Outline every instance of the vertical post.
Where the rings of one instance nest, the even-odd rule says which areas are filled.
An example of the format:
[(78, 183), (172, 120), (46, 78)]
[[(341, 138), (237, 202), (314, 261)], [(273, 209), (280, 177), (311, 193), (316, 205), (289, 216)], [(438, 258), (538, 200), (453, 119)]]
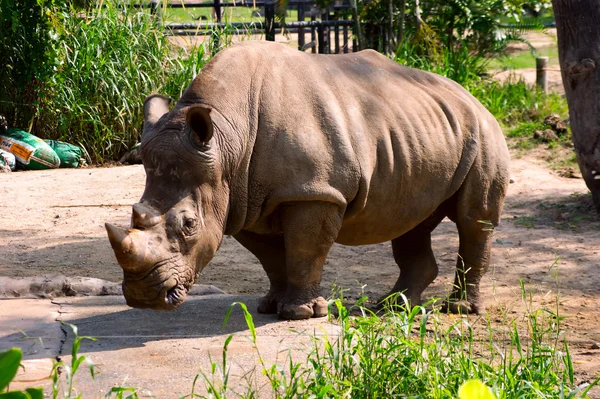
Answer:
[(219, 23), (222, 22), (222, 13), (221, 0), (214, 0), (214, 9), (216, 21)]
[(275, 20), (275, 6), (273, 2), (270, 2), (265, 5), (265, 37), (267, 41), (275, 41), (275, 28), (274, 24)]
[(359, 19), (358, 15), (357, 0), (350, 0), (351, 7), (352, 11), (353, 27), (352, 32), (353, 30), (353, 52), (358, 51), (358, 48), (364, 46), (361, 31)]
[[(299, 27), (298, 30), (298, 49), (302, 51), (304, 50), (305, 41), (304, 28), (305, 27)], [(304, 21), (305, 17), (304, 4), (304, 2), (302, 1), (298, 3), (298, 21)]]
[[(325, 26), (322, 23), (319, 27), (319, 54), (330, 54), (329, 37), (329, 29)], [(328, 21), (329, 14), (327, 10), (321, 14), (321, 21)]]
[(319, 54), (323, 54), (325, 53), (324, 48), (325, 50), (325, 42), (324, 44), (325, 39), (324, 30), (324, 26), (321, 24), (319, 24), (318, 29), (318, 52)]
[[(340, 53), (340, 49), (339, 30), (339, 25), (335, 24), (337, 25), (334, 25), (334, 36), (335, 50), (335, 54), (339, 54)], [(336, 14), (335, 19), (337, 22), (338, 19)]]
[[(211, 37), (213, 49), (212, 52), (217, 52), (220, 47), (220, 40), (221, 32), (220, 28), (216, 28), (211, 30)], [(213, 0), (213, 17), (216, 22), (219, 23), (221, 22), (221, 0)]]
[[(317, 49), (317, 42), (316, 31), (314, 26), (311, 26), (311, 40), (314, 45), (312, 47), (311, 51), (312, 53), (316, 53)], [(311, 14), (311, 22), (314, 22), (316, 19), (316, 17), (313, 10), (313, 12)]]
[(548, 57), (536, 57), (536, 84), (539, 90), (542, 90), (542, 92), (547, 93), (548, 91), (547, 68), (548, 64)]
[(348, 54), (349, 50), (348, 45), (349, 47), (348, 38), (348, 27), (349, 26), (345, 25), (343, 27), (343, 52)]

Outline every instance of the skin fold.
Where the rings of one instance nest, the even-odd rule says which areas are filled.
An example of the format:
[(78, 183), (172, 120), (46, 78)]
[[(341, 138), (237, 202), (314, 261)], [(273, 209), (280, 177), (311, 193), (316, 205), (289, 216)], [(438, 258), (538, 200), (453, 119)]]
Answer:
[(277, 313), (284, 320), (326, 316), (327, 304), (320, 293), (321, 270), (332, 244), (361, 245), (390, 241), (401, 273), (391, 292), (403, 292), (416, 305), (423, 291), (437, 277), (438, 269), (431, 247), (431, 233), (445, 216), (457, 224), (460, 240), (455, 286), (445, 305), (453, 312), (482, 312), (479, 283), (489, 264), (492, 228), (498, 224), (509, 180), (509, 155), (501, 129), (490, 113), (457, 83), (434, 74), (401, 66), (372, 50), (342, 55), (310, 55), (273, 42), (247, 42), (223, 50), (206, 65), (170, 112), (167, 98), (155, 94), (146, 99), (141, 155), (147, 176), (145, 190), (139, 203), (134, 205), (130, 230), (124, 230), (107, 223), (109, 239), (124, 273), (124, 295), (131, 306), (170, 310), (182, 303), (188, 290), (216, 252), (224, 234), (231, 235), (259, 259), (270, 280), (270, 289), (257, 308), (262, 313)]

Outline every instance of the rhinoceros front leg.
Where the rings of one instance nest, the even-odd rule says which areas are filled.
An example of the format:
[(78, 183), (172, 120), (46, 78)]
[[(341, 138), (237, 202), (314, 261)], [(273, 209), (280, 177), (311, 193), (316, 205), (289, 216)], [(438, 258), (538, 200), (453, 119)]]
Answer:
[(278, 312), (281, 319), (306, 319), (312, 317), (321, 317), (327, 315), (327, 301), (320, 295), (320, 285), (323, 265), (330, 249), (336, 238), (341, 227), (343, 214), (339, 207), (333, 204), (324, 202), (300, 202), (284, 205), (281, 215), (281, 225), (285, 246), (286, 269), (287, 277), (287, 287), (285, 295), (278, 303)]
[(287, 288), (287, 279), (285, 259), (285, 249), (283, 237), (279, 236), (271, 236), (261, 235), (250, 232), (243, 231), (233, 236), (236, 240), (256, 256), (265, 270), (270, 281), (270, 288), (268, 294), (259, 300), (258, 313), (277, 313), (278, 302), (285, 296)]

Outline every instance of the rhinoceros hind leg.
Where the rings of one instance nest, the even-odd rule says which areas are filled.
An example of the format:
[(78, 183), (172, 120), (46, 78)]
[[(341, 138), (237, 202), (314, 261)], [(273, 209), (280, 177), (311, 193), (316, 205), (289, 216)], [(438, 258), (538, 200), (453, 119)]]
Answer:
[(483, 225), (474, 222), (472, 226), (459, 226), (459, 235), (460, 243), (453, 289), (447, 301), (443, 306), (442, 311), (460, 314), (479, 314), (484, 311), (479, 288), (481, 279), (487, 270), (489, 263), (491, 240), (491, 232), (485, 230)]
[(282, 236), (268, 236), (242, 231), (233, 237), (257, 257), (266, 272), (270, 282), (270, 288), (268, 293), (260, 299), (257, 309), (259, 313), (276, 314), (278, 311), (278, 303), (285, 295), (287, 288), (287, 282), (285, 262), (285, 248)]
[(434, 280), (437, 276), (438, 272), (438, 266), (431, 245), (431, 233), (444, 217), (442, 206), (434, 214), (410, 231), (392, 241), (392, 246), (394, 258), (400, 269), (400, 275), (396, 283), (389, 294), (379, 299), (378, 303), (381, 305), (387, 296), (397, 293), (403, 293), (413, 306), (421, 304), (421, 294)]
[(497, 176), (490, 177), (482, 176), (483, 168), (475, 168), (470, 173), (465, 183), (458, 194), (456, 212), (452, 218), (456, 223), (459, 234), (459, 252), (453, 289), (443, 310), (455, 313), (481, 313), (485, 310), (482, 301), (480, 293), (480, 282), (489, 267), (493, 227), (498, 225), (508, 184), (508, 172), (500, 168)]
[(286, 204), (282, 210), (281, 217), (281, 225), (285, 242), (286, 254), (287, 288), (285, 296), (279, 301), (278, 310), (281, 319), (304, 319), (312, 317), (322, 317), (327, 315), (327, 302), (320, 294), (320, 287), (323, 265), (330, 249), (341, 228), (343, 214), (339, 207), (331, 203), (323, 202), (304, 202), (298, 203)]

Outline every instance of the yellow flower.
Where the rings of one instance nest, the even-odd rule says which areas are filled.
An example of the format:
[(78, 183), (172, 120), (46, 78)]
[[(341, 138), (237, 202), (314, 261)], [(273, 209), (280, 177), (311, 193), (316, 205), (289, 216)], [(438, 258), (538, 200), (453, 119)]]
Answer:
[(472, 379), (463, 383), (460, 387), (458, 393), (459, 399), (496, 399), (496, 397), (489, 387), (484, 384), (484, 383), (477, 379)]

